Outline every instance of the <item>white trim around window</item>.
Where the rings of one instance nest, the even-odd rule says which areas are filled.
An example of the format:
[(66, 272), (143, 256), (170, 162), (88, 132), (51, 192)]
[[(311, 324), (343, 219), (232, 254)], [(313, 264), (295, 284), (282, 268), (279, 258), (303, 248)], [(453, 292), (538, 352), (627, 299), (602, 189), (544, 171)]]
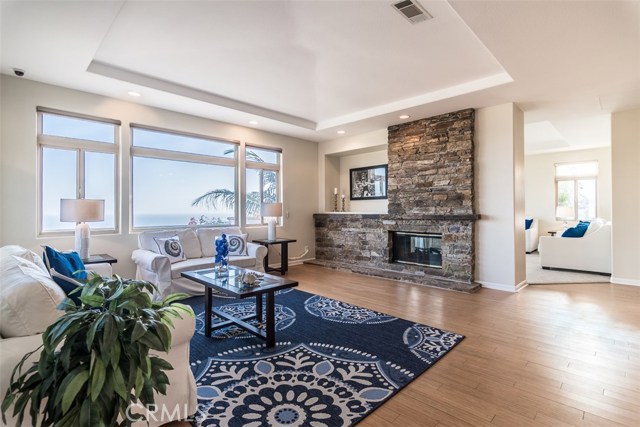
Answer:
[[(105, 213), (106, 223), (113, 223), (107, 226), (92, 225), (92, 233), (97, 234), (109, 234), (118, 233), (120, 228), (119, 163), (119, 139), (120, 121), (90, 116), (37, 106), (37, 158), (38, 170), (37, 193), (37, 215), (38, 219), (37, 236), (72, 235), (75, 226), (65, 226), (54, 218), (59, 215), (59, 198), (90, 198), (101, 189), (114, 197), (106, 202), (109, 208)], [(113, 170), (109, 175), (90, 176), (86, 166), (87, 158), (96, 155), (105, 155), (113, 158), (112, 167), (101, 161), (101, 167)], [(46, 163), (47, 168), (52, 167), (51, 171), (47, 170), (49, 176), (45, 177), (45, 152), (53, 156), (60, 155), (69, 159), (75, 156), (75, 161), (68, 164), (58, 164), (52, 159), (51, 164)], [(44, 123), (49, 117), (54, 124), (55, 132), (48, 133), (44, 131)], [(70, 174), (55, 174), (56, 167), (63, 169), (68, 166), (75, 170)], [(57, 180), (65, 181), (65, 189), (61, 190), (56, 188)], [(75, 182), (72, 189), (68, 177), (72, 177), (75, 172)], [(92, 138), (92, 126), (101, 137)], [(55, 191), (62, 191), (63, 197), (56, 197)], [(87, 189), (87, 180), (89, 176), (92, 188)], [(48, 185), (53, 194), (44, 194)]]

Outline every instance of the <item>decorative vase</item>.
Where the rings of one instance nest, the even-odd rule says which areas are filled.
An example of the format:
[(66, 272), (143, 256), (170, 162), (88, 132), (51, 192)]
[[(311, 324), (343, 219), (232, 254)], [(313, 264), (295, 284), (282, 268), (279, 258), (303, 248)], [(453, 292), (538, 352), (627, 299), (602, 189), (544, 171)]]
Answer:
[(219, 272), (224, 272), (228, 270), (228, 266), (229, 246), (226, 234), (222, 234), (222, 235), (216, 238), (215, 241), (216, 254), (215, 259), (215, 269)]

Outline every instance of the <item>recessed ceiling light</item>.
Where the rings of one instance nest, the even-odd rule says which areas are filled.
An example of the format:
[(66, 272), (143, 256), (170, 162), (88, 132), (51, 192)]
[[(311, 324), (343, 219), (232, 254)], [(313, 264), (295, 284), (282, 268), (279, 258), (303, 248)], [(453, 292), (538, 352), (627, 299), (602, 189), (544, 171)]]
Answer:
[(249, 124), (254, 125), (258, 125), (259, 123), (259, 122), (255, 120), (251, 120), (250, 122), (249, 120)]
[(129, 95), (133, 97), (139, 97), (142, 95), (138, 92), (134, 91), (129, 91), (128, 94)]
[(405, 119), (411, 118), (410, 117), (410, 115), (404, 114), (402, 115), (400, 115), (399, 118), (404, 120)]
[(337, 133), (340, 134), (344, 134), (347, 132), (344, 130), (338, 130)]

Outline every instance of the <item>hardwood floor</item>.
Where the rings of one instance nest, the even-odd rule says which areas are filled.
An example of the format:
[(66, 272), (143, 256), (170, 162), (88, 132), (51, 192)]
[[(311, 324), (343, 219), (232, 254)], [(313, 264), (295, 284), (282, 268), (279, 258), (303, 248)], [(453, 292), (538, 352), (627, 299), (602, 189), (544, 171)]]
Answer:
[(604, 284), (532, 285), (516, 294), (483, 289), (473, 295), (335, 271), (309, 265), (291, 266), (286, 277), (300, 281), (299, 289), (348, 302), (417, 322), (445, 329), (465, 335), (465, 340), (442, 359), (360, 423), (359, 427), (466, 427), (470, 426), (493, 427), (568, 426), (602, 427), (615, 426), (640, 426), (640, 287)]
[(483, 289), (474, 294), (466, 294), (330, 270), (314, 266), (291, 266), (287, 277), (301, 282), (299, 289), (363, 306), (399, 317), (460, 333), (466, 336), (464, 341), (437, 363), (364, 420), (359, 426), (401, 427), (488, 426), (640, 426), (640, 288), (610, 284), (532, 285), (517, 294)]

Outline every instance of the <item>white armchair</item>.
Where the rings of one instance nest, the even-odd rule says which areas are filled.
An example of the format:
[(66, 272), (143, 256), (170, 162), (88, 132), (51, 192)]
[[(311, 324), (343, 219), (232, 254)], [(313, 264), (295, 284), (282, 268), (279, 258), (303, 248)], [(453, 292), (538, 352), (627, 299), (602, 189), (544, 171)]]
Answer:
[(542, 268), (547, 269), (555, 268), (607, 274), (611, 274), (611, 224), (598, 220), (591, 222), (584, 236), (579, 238), (541, 236), (539, 242), (540, 261)]
[(538, 243), (539, 237), (539, 232), (538, 219), (533, 217), (532, 223), (529, 229), (525, 229), (525, 239), (526, 253), (531, 253), (538, 249), (539, 241)]

